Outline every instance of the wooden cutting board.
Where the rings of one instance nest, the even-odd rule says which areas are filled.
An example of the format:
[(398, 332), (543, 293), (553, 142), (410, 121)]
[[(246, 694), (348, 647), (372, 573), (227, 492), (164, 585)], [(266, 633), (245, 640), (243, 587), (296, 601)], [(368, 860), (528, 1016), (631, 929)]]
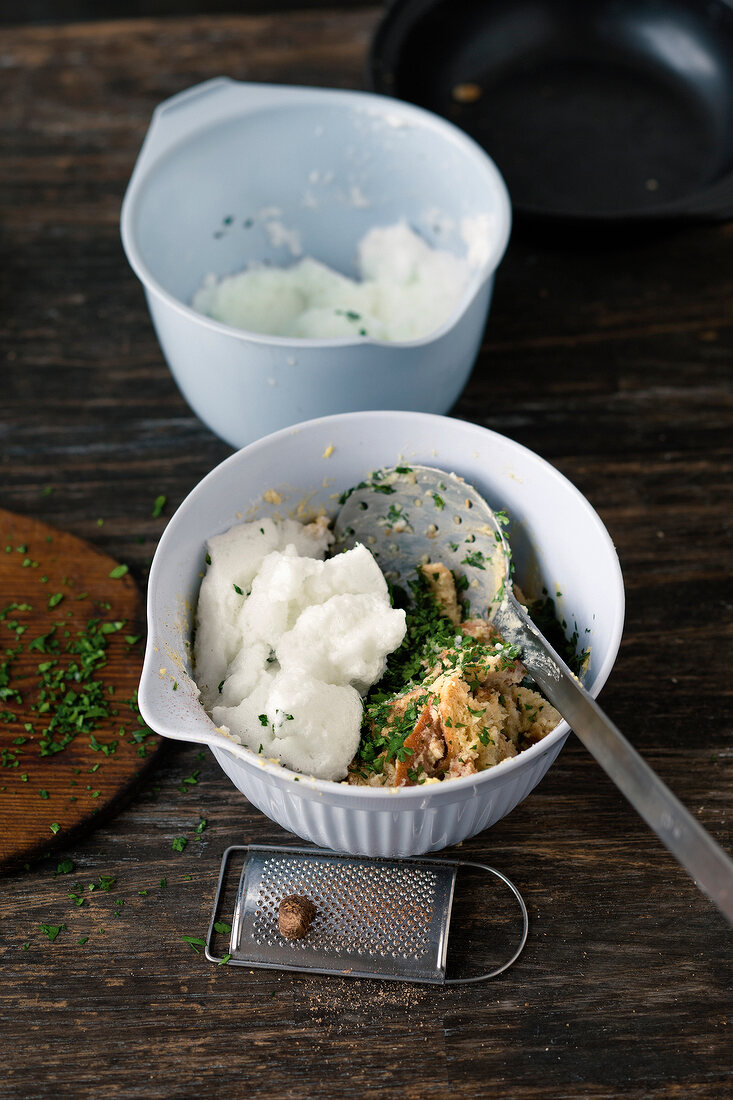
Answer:
[(7, 867), (58, 848), (117, 808), (149, 767), (162, 742), (144, 726), (137, 711), (136, 694), (142, 663), (145, 617), (141, 594), (123, 565), (74, 536), (41, 523), (0, 509), (0, 867)]

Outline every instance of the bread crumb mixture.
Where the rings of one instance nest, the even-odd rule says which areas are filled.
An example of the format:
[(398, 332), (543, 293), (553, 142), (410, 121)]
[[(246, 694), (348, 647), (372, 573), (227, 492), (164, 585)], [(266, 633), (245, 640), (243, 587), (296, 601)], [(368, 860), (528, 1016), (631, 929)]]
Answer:
[(526, 683), (526, 670), (519, 660), (517, 648), (505, 643), (490, 621), (476, 618), (464, 619), (456, 581), (450, 570), (440, 562), (421, 566), (418, 581), (413, 584), (407, 615), (407, 632), (402, 644), (390, 660), (385, 676), (367, 698), (361, 744), (349, 771), (348, 783), (369, 786), (408, 787), (482, 772), (543, 738), (561, 721), (560, 713), (537, 691)]

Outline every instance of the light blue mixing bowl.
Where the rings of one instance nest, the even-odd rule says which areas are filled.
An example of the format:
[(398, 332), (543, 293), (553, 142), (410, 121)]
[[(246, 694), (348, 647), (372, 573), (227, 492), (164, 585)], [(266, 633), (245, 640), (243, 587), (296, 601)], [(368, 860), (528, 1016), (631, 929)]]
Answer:
[[(122, 240), (130, 264), (143, 284), (151, 315), (165, 358), (186, 400), (205, 423), (235, 448), (298, 421), (330, 413), (386, 408), (441, 413), (450, 409), (465, 385), (478, 352), (493, 289), (494, 275), (510, 237), (511, 209), (504, 182), (488, 155), (464, 133), (431, 113), (390, 98), (358, 92), (238, 83), (222, 77), (196, 86), (162, 103), (155, 111), (124, 200), (121, 221)], [(190, 301), (207, 273), (219, 277), (242, 270), (251, 261), (288, 265), (298, 250), (354, 277), (357, 243), (370, 228), (404, 220), (430, 244), (464, 257), (469, 249), (480, 255), (459, 306), (449, 320), (428, 337), (398, 344), (362, 337), (321, 340), (292, 339), (252, 333), (212, 320), (193, 310)]]

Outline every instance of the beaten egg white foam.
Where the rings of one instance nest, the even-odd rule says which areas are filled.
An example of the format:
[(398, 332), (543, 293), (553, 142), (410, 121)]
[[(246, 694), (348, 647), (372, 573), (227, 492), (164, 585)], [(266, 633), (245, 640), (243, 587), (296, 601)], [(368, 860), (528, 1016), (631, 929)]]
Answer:
[(363, 709), (362, 696), (384, 673), (387, 655), (400, 645), (406, 630), (404, 611), (391, 608), (386, 581), (371, 553), (362, 545), (328, 560), (323, 559), (332, 537), (324, 520), (305, 526), (293, 520), (264, 520), (239, 525), (207, 541), (209, 563), (199, 594), (195, 646), (195, 672), (204, 705), (216, 725), (256, 753), (276, 758), (293, 770), (328, 780), (342, 780), (359, 744)]
[[(351, 279), (312, 258), (305, 258), (290, 267), (255, 265), (244, 271), (218, 280), (210, 274), (193, 297), (193, 308), (217, 321), (254, 332), (285, 337), (315, 339), (369, 337), (395, 342), (419, 339), (438, 329), (457, 309), (474, 268), (483, 258), (483, 253), (469, 247), (468, 259), (459, 258), (446, 250), (432, 248), (403, 221), (395, 225), (371, 229), (358, 244), (357, 265), (361, 281)], [(472, 235), (481, 238), (477, 229)]]

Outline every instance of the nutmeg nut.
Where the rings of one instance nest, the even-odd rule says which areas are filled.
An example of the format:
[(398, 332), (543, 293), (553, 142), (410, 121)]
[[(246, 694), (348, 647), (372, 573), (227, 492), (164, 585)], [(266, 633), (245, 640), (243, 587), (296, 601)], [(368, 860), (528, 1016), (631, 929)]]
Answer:
[(300, 939), (306, 935), (316, 914), (317, 910), (313, 902), (306, 896), (293, 894), (283, 898), (280, 903), (278, 913), (278, 924), (280, 932), (285, 939)]

